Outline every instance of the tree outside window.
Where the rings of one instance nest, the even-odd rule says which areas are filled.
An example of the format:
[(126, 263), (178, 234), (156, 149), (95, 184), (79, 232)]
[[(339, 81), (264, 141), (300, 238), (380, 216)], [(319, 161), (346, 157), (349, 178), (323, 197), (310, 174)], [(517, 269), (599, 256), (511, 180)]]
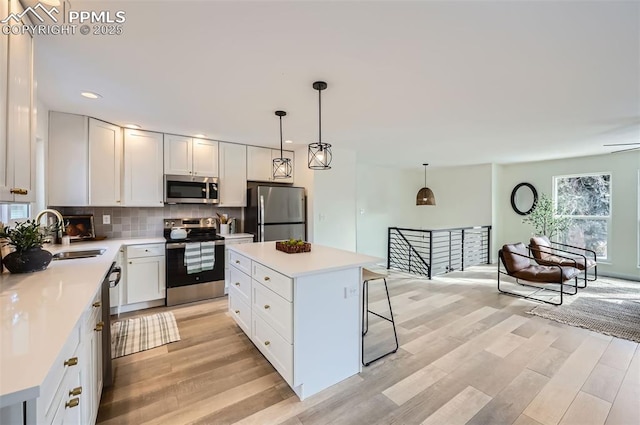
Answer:
[(585, 175), (555, 177), (555, 199), (557, 210), (570, 219), (569, 227), (561, 236), (564, 243), (594, 250), (600, 259), (608, 259), (608, 243), (611, 214), (611, 175), (602, 173)]

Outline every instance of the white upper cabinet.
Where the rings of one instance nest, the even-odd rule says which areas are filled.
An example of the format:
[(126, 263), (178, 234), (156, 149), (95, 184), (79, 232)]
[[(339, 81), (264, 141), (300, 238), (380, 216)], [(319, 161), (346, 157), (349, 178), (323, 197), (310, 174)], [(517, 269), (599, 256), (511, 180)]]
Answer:
[[(9, 196), (13, 196), (10, 192), (12, 182), (8, 182), (7, 175), (8, 157), (7, 159), (7, 148), (7, 78), (0, 78), (0, 200), (8, 200)], [(8, 72), (8, 37), (4, 35), (0, 37), (0, 69), (3, 76)], [(9, 12), (8, 9), (8, 2), (2, 1), (0, 4), (0, 16), (7, 16)]]
[(48, 163), (47, 191), (49, 196), (46, 204), (56, 206), (87, 206), (89, 201), (88, 194), (88, 130), (89, 120), (86, 116), (50, 111), (49, 116)]
[[(1, 74), (9, 76), (5, 87), (4, 82), (0, 86), (0, 94), (3, 106), (0, 106), (0, 112), (4, 112), (0, 126), (3, 135), (0, 141), (0, 171), (4, 171), (0, 176), (0, 201), (29, 202), (35, 201), (35, 173), (34, 164), (35, 160), (34, 103), (33, 70), (33, 41), (31, 36), (28, 32), (24, 34), (14, 34), (0, 37), (0, 64), (6, 71)], [(18, 0), (10, 0), (9, 5), (11, 13), (20, 14), (23, 10)], [(25, 15), (22, 19), (25, 25), (30, 24)], [(6, 1), (0, 7), (6, 11)], [(6, 127), (4, 120), (6, 116)]]
[(246, 207), (246, 202), (247, 188), (246, 184), (247, 180), (247, 146), (231, 143), (219, 142), (219, 189), (220, 201), (219, 206), (228, 207)]
[(125, 129), (124, 134), (124, 206), (136, 206), (163, 207), (163, 134), (137, 130)]
[(89, 123), (89, 204), (93, 206), (121, 206), (121, 183), (123, 150), (122, 141), (122, 131), (120, 127), (90, 118)]
[(165, 134), (164, 143), (164, 174), (175, 175), (195, 175), (209, 177), (218, 177), (218, 142), (204, 139), (192, 138), (181, 136)]
[(273, 181), (272, 170), (272, 158), (271, 149), (267, 148), (251, 146), (247, 146), (247, 180), (252, 181)]
[(181, 175), (191, 175), (193, 170), (192, 153), (192, 139), (188, 137), (166, 134), (164, 136), (164, 174)]
[(207, 177), (218, 177), (218, 151), (219, 147), (218, 142), (204, 139), (200, 139), (194, 138), (192, 142), (193, 144), (192, 152), (193, 156), (193, 174), (195, 175)]
[[(247, 180), (252, 181), (260, 181), (286, 183), (293, 183), (293, 172), (291, 178), (283, 179), (273, 179), (273, 166), (272, 159), (280, 157), (280, 150), (253, 146), (247, 146)], [(294, 156), (294, 152), (285, 150), (283, 153), (284, 157), (292, 159), (292, 166), (293, 168)]]

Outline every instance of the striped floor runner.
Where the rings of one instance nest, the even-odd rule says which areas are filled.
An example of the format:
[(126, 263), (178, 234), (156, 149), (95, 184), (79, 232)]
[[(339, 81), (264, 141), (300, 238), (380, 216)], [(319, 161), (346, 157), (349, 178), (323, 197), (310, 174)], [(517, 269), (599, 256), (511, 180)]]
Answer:
[(170, 312), (163, 312), (156, 314), (128, 319), (112, 323), (111, 329), (112, 335), (112, 341), (111, 348), (112, 358), (116, 358), (157, 347), (166, 344), (180, 340), (180, 336), (174, 315)]

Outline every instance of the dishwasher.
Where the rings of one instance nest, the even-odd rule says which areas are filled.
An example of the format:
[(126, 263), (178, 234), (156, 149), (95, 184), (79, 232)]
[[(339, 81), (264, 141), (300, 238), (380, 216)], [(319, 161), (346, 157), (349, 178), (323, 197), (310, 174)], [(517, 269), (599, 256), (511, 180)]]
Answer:
[(113, 262), (102, 283), (101, 291), (102, 299), (102, 320), (106, 327), (106, 331), (102, 333), (102, 345), (103, 387), (108, 387), (112, 385), (113, 381), (111, 350), (111, 334), (110, 311), (110, 290), (117, 287), (121, 279), (122, 273), (119, 263)]

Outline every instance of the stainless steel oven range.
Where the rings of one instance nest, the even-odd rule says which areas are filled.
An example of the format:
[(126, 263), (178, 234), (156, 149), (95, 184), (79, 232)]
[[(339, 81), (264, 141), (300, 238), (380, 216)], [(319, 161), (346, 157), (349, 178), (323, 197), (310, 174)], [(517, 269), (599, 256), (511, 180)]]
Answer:
[[(215, 218), (185, 218), (183, 219), (164, 219), (164, 236), (166, 240), (166, 270), (167, 302), (168, 306), (224, 296), (225, 255), (224, 238), (217, 235)], [(208, 243), (201, 246), (203, 251), (211, 248), (211, 243), (213, 243), (215, 254), (212, 268), (210, 261), (203, 261), (202, 265), (203, 271), (195, 271), (198, 267), (193, 268), (193, 260), (198, 261), (199, 246), (203, 243)], [(186, 266), (185, 252), (189, 249), (190, 267)], [(203, 259), (207, 256), (203, 255)]]

